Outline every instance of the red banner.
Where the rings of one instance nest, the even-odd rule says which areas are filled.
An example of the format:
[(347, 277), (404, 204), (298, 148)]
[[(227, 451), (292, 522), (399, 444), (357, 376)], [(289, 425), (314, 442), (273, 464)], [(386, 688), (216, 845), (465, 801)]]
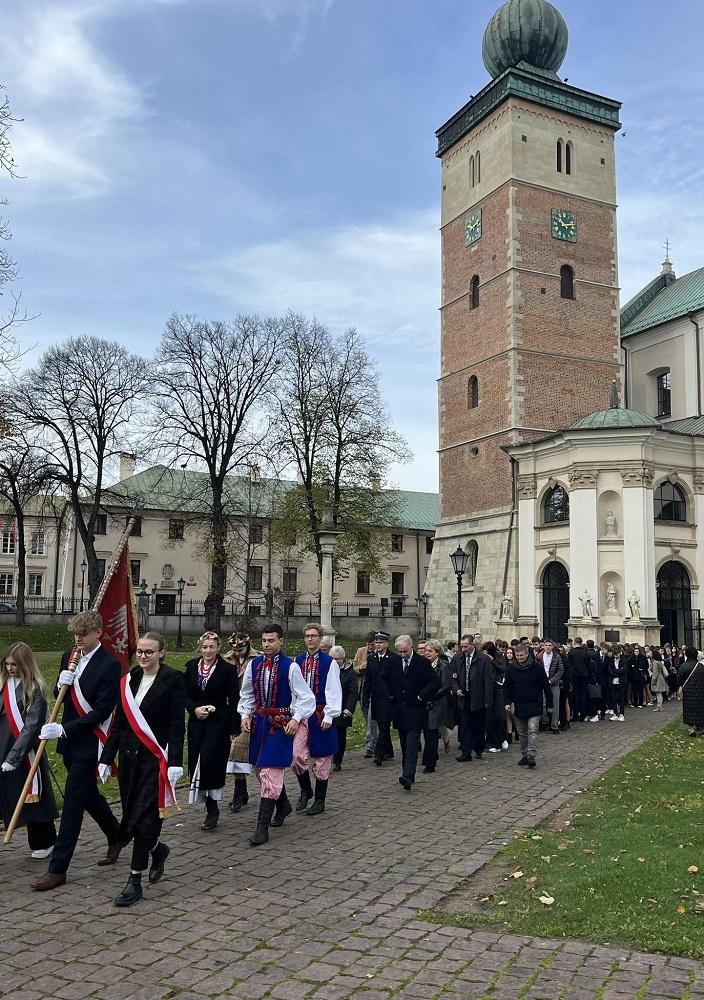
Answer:
[(129, 570), (130, 565), (128, 545), (123, 551), (116, 569), (108, 585), (106, 592), (98, 609), (103, 619), (103, 633), (100, 641), (121, 663), (123, 676), (128, 672), (136, 649), (137, 633), (132, 587)]

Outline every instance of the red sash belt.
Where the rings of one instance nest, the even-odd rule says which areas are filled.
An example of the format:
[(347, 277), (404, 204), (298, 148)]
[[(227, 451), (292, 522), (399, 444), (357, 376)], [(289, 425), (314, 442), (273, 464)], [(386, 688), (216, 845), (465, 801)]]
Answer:
[(273, 734), (276, 728), (284, 730), (291, 719), (291, 715), (290, 706), (282, 707), (276, 707), (271, 708), (257, 707), (256, 714), (270, 721), (270, 734)]

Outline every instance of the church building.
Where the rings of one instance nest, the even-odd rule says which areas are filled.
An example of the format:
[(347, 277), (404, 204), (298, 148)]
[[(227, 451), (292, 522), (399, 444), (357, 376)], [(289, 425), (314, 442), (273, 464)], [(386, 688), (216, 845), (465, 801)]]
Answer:
[(677, 279), (667, 259), (659, 276), (619, 311), (614, 136), (621, 130), (619, 102), (567, 84), (557, 75), (567, 50), (568, 31), (560, 12), (546, 0), (509, 0), (492, 17), (484, 35), (483, 60), (492, 80), (437, 132), (442, 181), (441, 372), (439, 382), (440, 518), (428, 575), (429, 620), (441, 636), (455, 633), (458, 583), (450, 555), (459, 549), (468, 554), (461, 584), (462, 630), (481, 631), (485, 636), (546, 635), (561, 640), (570, 634), (598, 640), (693, 643), (701, 647), (699, 579), (704, 577), (704, 430), (700, 325), (704, 325), (704, 270)]

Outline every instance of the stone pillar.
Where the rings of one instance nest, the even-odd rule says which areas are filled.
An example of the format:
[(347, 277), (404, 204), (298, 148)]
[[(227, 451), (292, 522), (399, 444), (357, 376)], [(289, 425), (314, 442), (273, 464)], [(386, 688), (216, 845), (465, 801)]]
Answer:
[(695, 565), (697, 573), (699, 587), (697, 592), (696, 603), (700, 612), (704, 618), (704, 475), (698, 473), (694, 478), (695, 502), (696, 538), (697, 544)]
[(654, 510), (652, 485), (653, 473), (648, 466), (642, 464), (635, 467), (622, 470), (623, 488), (624, 591), (624, 614), (629, 617), (628, 597), (634, 590), (640, 598), (640, 618), (647, 620), (657, 620), (657, 605), (655, 571), (654, 526)]
[(537, 618), (536, 601), (535, 504), (536, 490), (532, 476), (519, 477), (518, 486), (518, 570), (519, 574), (518, 587), (518, 610), (514, 609), (514, 614), (521, 619), (533, 619)]
[(572, 620), (583, 618), (581, 603), (579, 599), (587, 590), (592, 600), (592, 617), (596, 618), (600, 616), (600, 601), (598, 567), (598, 547), (597, 486), (598, 470), (586, 469), (572, 469), (569, 475), (570, 495), (570, 611)]
[(334, 642), (335, 636), (332, 620), (333, 576), (333, 559), (338, 536), (341, 532), (331, 529), (323, 529), (318, 534), (322, 557), (321, 584), (321, 625), (325, 635), (330, 637)]

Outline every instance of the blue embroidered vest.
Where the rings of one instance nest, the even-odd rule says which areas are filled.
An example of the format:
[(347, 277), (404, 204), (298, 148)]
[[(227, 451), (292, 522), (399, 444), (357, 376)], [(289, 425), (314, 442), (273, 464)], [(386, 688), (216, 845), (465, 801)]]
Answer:
[(329, 654), (319, 650), (314, 676), (309, 678), (306, 673), (306, 662), (308, 658), (308, 653), (303, 653), (296, 657), (296, 661), (299, 665), (304, 678), (308, 682), (316, 697), (316, 712), (308, 719), (309, 739), (309, 751), (311, 757), (323, 757), (335, 754), (338, 749), (338, 742), (337, 731), (334, 725), (328, 730), (323, 730), (321, 726), (325, 704), (325, 691), (330, 667), (333, 661)]
[(252, 717), (249, 756), (250, 763), (257, 768), (275, 767), (287, 768), (291, 766), (293, 757), (293, 736), (287, 736), (279, 724), (275, 723), (273, 718), (258, 712), (278, 708), (287, 711), (277, 714), (290, 717), (289, 713), (292, 697), (289, 681), (289, 670), (292, 660), (283, 654), (279, 654), (277, 663), (272, 671), (267, 685), (263, 664), (266, 657), (257, 656), (248, 667), (251, 673), (256, 705), (255, 711)]

